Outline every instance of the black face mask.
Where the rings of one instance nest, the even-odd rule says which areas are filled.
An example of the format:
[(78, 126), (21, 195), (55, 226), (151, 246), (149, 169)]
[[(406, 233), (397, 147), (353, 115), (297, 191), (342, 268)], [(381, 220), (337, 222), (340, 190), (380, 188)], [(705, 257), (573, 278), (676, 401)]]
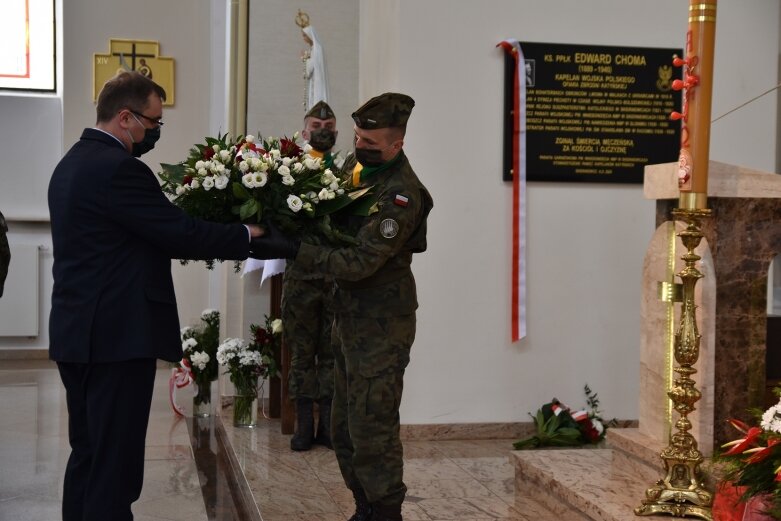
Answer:
[(321, 128), (316, 130), (310, 131), (310, 135), (309, 144), (316, 150), (320, 152), (326, 152), (332, 149), (336, 140), (336, 134), (333, 130), (326, 128)]
[(151, 129), (147, 128), (145, 130), (144, 136), (140, 142), (132, 144), (132, 149), (131, 154), (135, 157), (139, 157), (153, 149), (156, 143), (160, 138), (161, 134), (160, 127), (156, 127)]
[(358, 162), (365, 166), (373, 167), (382, 165), (385, 162), (382, 157), (382, 150), (378, 149), (355, 148), (355, 156)]

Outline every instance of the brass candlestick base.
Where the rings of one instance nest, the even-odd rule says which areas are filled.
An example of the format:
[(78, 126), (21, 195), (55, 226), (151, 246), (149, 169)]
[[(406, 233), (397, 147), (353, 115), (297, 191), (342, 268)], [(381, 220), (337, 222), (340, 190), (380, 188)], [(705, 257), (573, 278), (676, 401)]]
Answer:
[(679, 209), (673, 210), (673, 218), (687, 222), (687, 229), (679, 233), (687, 252), (682, 258), (685, 262), (685, 268), (678, 274), (683, 284), (683, 298), (681, 316), (678, 330), (675, 335), (674, 352), (675, 360), (680, 365), (673, 370), (680, 375), (667, 393), (680, 417), (675, 425), (677, 432), (671, 435), (670, 443), (660, 454), (665, 466), (666, 476), (646, 491), (646, 498), (634, 512), (638, 515), (668, 514), (678, 517), (690, 516), (713, 521), (711, 509), (713, 494), (705, 489), (701, 479), (700, 466), (704, 459), (695, 438), (689, 433), (692, 425), (687, 416), (695, 410), (694, 404), (702, 397), (690, 376), (697, 372), (693, 367), (699, 356), (700, 335), (696, 323), (695, 284), (703, 275), (696, 267), (696, 262), (702, 258), (694, 253), (703, 236), (700, 226), (700, 219), (711, 216), (711, 211), (707, 209)]

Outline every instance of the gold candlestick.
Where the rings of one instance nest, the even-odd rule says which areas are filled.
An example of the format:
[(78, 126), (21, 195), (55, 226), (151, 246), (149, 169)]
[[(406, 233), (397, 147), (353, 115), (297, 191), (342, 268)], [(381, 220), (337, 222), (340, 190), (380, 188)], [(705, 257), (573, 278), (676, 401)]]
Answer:
[(679, 327), (675, 335), (674, 355), (678, 366), (674, 370), (679, 376), (667, 393), (680, 417), (675, 425), (677, 432), (671, 435), (669, 445), (660, 453), (667, 475), (646, 491), (646, 498), (635, 511), (635, 515), (669, 514), (678, 517), (692, 516), (711, 521), (712, 517), (711, 509), (713, 494), (706, 489), (702, 481), (700, 466), (704, 459), (696, 440), (689, 431), (692, 425), (687, 416), (695, 410), (694, 404), (702, 397), (691, 376), (697, 372), (693, 367), (699, 357), (700, 335), (696, 322), (695, 287), (702, 274), (695, 265), (702, 258), (694, 253), (703, 236), (700, 226), (701, 219), (711, 216), (711, 209), (683, 209), (673, 210), (673, 217), (687, 223), (687, 228), (678, 234), (687, 250), (682, 257), (686, 267), (678, 274), (683, 284), (683, 300)]

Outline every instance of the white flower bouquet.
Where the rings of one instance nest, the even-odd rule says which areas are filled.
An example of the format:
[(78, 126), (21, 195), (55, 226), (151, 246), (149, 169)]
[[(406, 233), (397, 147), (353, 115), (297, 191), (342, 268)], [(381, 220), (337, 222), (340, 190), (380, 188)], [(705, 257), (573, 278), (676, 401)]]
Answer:
[(205, 138), (205, 144), (197, 144), (191, 150), (186, 160), (176, 164), (161, 164), (163, 171), (159, 173), (163, 190), (173, 202), (189, 214), (209, 221), (225, 223), (237, 222), (248, 223), (273, 222), (286, 232), (302, 236), (315, 236), (333, 244), (349, 244), (355, 240), (331, 225), (330, 214), (349, 206), (355, 200), (367, 193), (367, 189), (351, 190), (348, 182), (342, 182), (337, 174), (319, 158), (312, 154), (310, 145), (299, 146), (294, 139), (270, 137), (260, 141), (250, 134), (232, 141), (227, 134)]

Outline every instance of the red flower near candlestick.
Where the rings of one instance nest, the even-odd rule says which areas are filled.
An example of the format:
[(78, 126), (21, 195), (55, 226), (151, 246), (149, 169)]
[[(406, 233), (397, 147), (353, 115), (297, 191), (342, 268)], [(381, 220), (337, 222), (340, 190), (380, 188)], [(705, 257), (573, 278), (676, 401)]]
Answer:
[[(752, 498), (761, 497), (766, 509), (765, 513), (776, 519), (781, 519), (781, 401), (766, 411), (756, 413), (760, 418), (760, 426), (750, 426), (740, 420), (729, 420), (730, 424), (743, 434), (743, 437), (723, 445), (724, 452), (715, 456), (715, 460), (725, 463), (726, 471), (724, 482), (743, 488), (741, 499), (747, 501)], [(781, 387), (774, 390), (781, 398)]]

